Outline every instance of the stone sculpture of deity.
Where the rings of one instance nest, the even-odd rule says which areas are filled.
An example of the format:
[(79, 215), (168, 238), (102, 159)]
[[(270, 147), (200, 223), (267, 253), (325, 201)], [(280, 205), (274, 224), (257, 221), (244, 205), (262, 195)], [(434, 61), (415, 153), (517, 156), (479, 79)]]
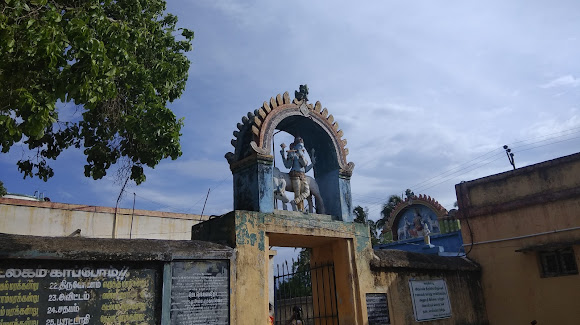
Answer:
[(290, 150), (287, 151), (287, 157), (285, 150), (285, 144), (281, 143), (281, 155), (285, 167), (290, 169), (289, 175), (294, 193), (294, 200), (290, 203), (294, 203), (299, 211), (304, 211), (304, 200), (310, 196), (310, 188), (305, 173), (309, 171), (312, 167), (308, 162), (304, 155), (305, 151), (303, 138), (296, 136), (294, 142), (290, 144)]

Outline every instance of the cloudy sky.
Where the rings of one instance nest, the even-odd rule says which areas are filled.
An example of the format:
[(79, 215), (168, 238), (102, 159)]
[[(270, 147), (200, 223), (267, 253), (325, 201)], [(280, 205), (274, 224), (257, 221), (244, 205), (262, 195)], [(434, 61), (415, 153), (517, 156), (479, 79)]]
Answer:
[[(390, 194), (399, 194), (409, 187), (417, 194), (429, 194), (450, 210), (455, 202), (455, 184), (512, 169), (501, 146), (508, 144), (515, 154), (516, 167), (520, 167), (578, 152), (580, 146), (580, 3), (576, 1), (393, 1), (297, 1), (169, 0), (168, 11), (179, 16), (179, 25), (195, 31), (194, 50), (187, 55), (192, 62), (187, 88), (182, 98), (171, 105), (177, 116), (186, 118), (182, 138), (183, 156), (175, 161), (163, 161), (155, 170), (148, 170), (146, 183), (139, 186), (129, 185), (120, 206), (131, 208), (135, 192), (136, 208), (201, 214), (207, 192), (211, 188), (204, 214), (221, 214), (233, 209), (231, 172), (223, 154), (232, 150), (230, 140), (240, 118), (276, 94), (295, 91), (300, 84), (308, 83), (311, 102), (320, 101), (339, 123), (348, 141), (349, 160), (356, 164), (352, 180), (353, 204), (368, 207), (372, 219), (379, 219), (381, 206)], [(56, 175), (47, 182), (34, 179), (23, 180), (14, 163), (24, 155), (22, 148), (14, 147), (9, 153), (0, 155), (0, 178), (9, 192), (31, 195), (38, 190), (58, 202), (106, 206), (114, 206), (122, 185), (114, 182), (113, 171), (104, 180), (94, 181), (84, 177), (82, 151), (68, 150), (53, 165)]]

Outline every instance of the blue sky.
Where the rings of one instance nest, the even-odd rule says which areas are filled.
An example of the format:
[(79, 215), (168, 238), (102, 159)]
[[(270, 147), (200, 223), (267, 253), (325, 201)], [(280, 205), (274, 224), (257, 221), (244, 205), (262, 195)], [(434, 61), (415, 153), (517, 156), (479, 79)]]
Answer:
[[(287, 91), (293, 94), (300, 84), (308, 83), (311, 101), (320, 101), (338, 121), (348, 142), (349, 158), (356, 166), (351, 180), (354, 204), (369, 208), (371, 219), (377, 219), (382, 204), (390, 194), (400, 194), (407, 188), (433, 197), (449, 210), (455, 201), (454, 184), (512, 169), (501, 147), (506, 144), (513, 148), (517, 168), (577, 152), (580, 145), (580, 3), (573, 1), (550, 3), (543, 1), (364, 1), (240, 1), (197, 0), (193, 1), (169, 1), (167, 10), (179, 16), (179, 25), (195, 31), (194, 50), (188, 54), (192, 62), (187, 88), (182, 98), (170, 105), (178, 117), (186, 117), (182, 140), (183, 156), (175, 161), (163, 161), (155, 170), (147, 170), (147, 182), (141, 186), (129, 185), (121, 203), (122, 207), (131, 207), (136, 192), (136, 208), (201, 214), (206, 194), (211, 189), (204, 214), (222, 214), (233, 208), (231, 172), (223, 154), (231, 150), (232, 133), (242, 116), (273, 96)], [(79, 150), (68, 150), (52, 164), (56, 174), (48, 183), (34, 179), (23, 180), (14, 163), (27, 153), (16, 146), (7, 154), (0, 155), (0, 178), (9, 192), (31, 194), (38, 190), (58, 202), (107, 206), (114, 206), (122, 184), (114, 183), (114, 170), (103, 180), (96, 181), (83, 177), (84, 158)], [(69, 103), (65, 110), (72, 111), (75, 107)]]

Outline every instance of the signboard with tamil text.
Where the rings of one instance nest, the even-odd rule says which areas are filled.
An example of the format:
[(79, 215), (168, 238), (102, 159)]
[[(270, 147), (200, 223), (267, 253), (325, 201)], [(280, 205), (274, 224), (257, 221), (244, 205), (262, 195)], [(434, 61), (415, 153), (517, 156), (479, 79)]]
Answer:
[(42, 325), (78, 324), (159, 324), (159, 296), (156, 289), (160, 281), (160, 270), (154, 266), (133, 263), (66, 261), (29, 261), (5, 260), (0, 262), (0, 320), (1, 324)]
[(171, 299), (171, 325), (229, 325), (229, 261), (225, 260), (190, 260), (188, 261), (174, 261), (172, 264)]
[(368, 320), (368, 325), (389, 325), (390, 323), (389, 311), (388, 307), (387, 296), (385, 293), (366, 293), (366, 300)]
[(438, 319), (449, 318), (451, 317), (451, 308), (446, 283), (442, 278), (437, 280), (409, 280), (409, 283), (415, 318), (418, 322)]

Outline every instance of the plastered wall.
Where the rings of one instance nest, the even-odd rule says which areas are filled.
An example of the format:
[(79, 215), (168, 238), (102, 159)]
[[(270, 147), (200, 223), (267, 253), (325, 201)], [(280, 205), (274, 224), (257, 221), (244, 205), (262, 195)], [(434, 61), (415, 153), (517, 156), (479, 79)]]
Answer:
[[(390, 315), (391, 325), (414, 324), (426, 324), (449, 325), (453, 324), (470, 325), (480, 325), (489, 324), (486, 316), (485, 305), (481, 285), (481, 274), (478, 265), (460, 257), (440, 257), (436, 255), (430, 255), (394, 250), (375, 250), (375, 257), (370, 263), (370, 281), (360, 281), (367, 284), (364, 293), (386, 293)], [(444, 280), (447, 287), (451, 312), (451, 317), (437, 320), (417, 322), (414, 314), (413, 303), (409, 284), (409, 280)]]
[(534, 165), (456, 185), (462, 231), (467, 255), (481, 265), (483, 290), (487, 307), (487, 313), (491, 324), (529, 324), (534, 320), (539, 324), (577, 324), (580, 317), (578, 305), (580, 298), (580, 274), (546, 277), (542, 276), (539, 252), (566, 247), (573, 248), (576, 265), (580, 265), (580, 172), (580, 154), (575, 154)]
[[(72, 234), (80, 228), (80, 237), (107, 238), (112, 238), (115, 221), (115, 208), (67, 204), (52, 202), (39, 202), (14, 199), (0, 198), (0, 232), (9, 234), (43, 236), (67, 236)], [(197, 215), (152, 211), (124, 209), (118, 209), (116, 215), (116, 238), (134, 238), (180, 240), (186, 240), (191, 238), (191, 227), (208, 217), (201, 217)]]

